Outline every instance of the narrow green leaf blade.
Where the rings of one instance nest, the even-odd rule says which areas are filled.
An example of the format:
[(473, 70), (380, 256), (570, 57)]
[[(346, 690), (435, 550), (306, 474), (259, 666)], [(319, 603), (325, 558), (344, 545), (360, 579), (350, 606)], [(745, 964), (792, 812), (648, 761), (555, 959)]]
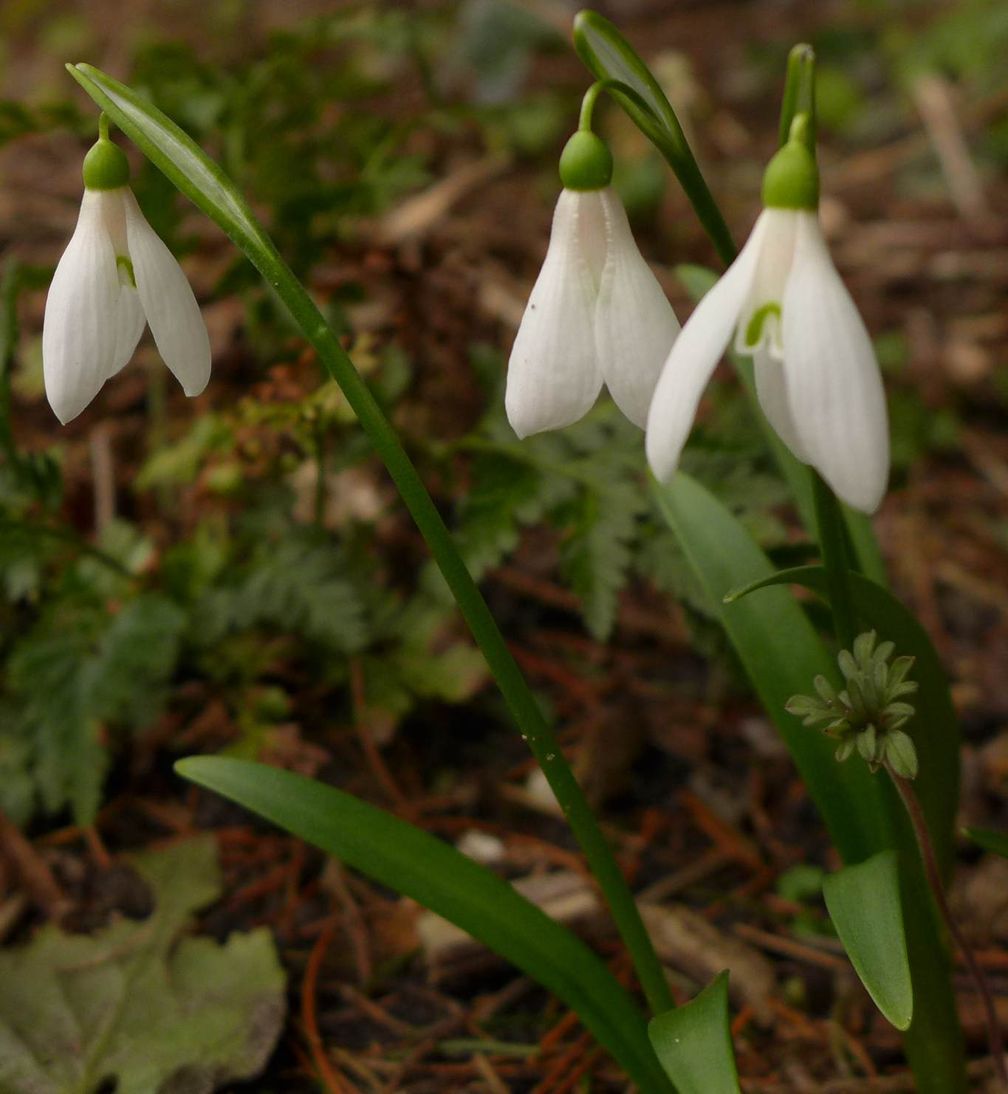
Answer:
[(666, 1073), (681, 1094), (739, 1094), (740, 1090), (731, 1038), (728, 1005), (728, 970), (721, 973), (689, 1003), (658, 1016), (649, 1023), (648, 1031), (651, 1042)]
[(239, 803), (376, 880), (407, 895), (454, 923), (518, 966), (574, 1009), (590, 1030), (644, 1090), (660, 1092), (670, 1090), (648, 1040), (643, 1015), (599, 958), (572, 933), (559, 925), (499, 877), (426, 832), (333, 787), (265, 765), (222, 757), (190, 757), (175, 764), (180, 775)]
[(823, 894), (830, 917), (860, 979), (883, 1015), (898, 1029), (905, 1030), (910, 1026), (913, 1010), (913, 991), (904, 931), (896, 852), (890, 850), (881, 852), (862, 863), (847, 867), (823, 880)]
[(1008, 858), (1008, 833), (987, 829), (972, 827), (966, 827), (963, 831), (967, 837), (984, 849), (1000, 856)]

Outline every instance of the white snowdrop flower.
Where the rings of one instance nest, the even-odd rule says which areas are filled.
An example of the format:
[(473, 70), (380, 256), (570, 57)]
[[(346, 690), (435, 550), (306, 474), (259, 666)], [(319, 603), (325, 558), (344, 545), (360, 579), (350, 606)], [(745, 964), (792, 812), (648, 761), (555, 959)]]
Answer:
[(657, 478), (667, 480), (675, 471), (703, 390), (733, 334), (736, 352), (753, 356), (757, 395), (765, 416), (797, 459), (812, 465), (840, 498), (853, 507), (871, 514), (878, 506), (887, 487), (889, 444), (885, 398), (875, 353), (865, 326), (829, 255), (818, 220), (818, 177), (814, 159), (804, 140), (807, 118), (798, 117), (788, 142), (768, 165), (763, 187), (764, 208), (741, 252), (720, 280), (698, 304), (667, 358), (648, 415), (646, 447), (649, 462)]
[(636, 246), (621, 201), (610, 186), (612, 158), (605, 144), (590, 131), (581, 130), (570, 139), (559, 162), (563, 189), (556, 205), (547, 255), (529, 299), (509, 359), (505, 400), (507, 416), (518, 437), (573, 424), (592, 407), (604, 383), (623, 414), (643, 429), (659, 372), (680, 327), (666, 296)]
[(209, 380), (211, 357), (208, 335), (190, 285), (174, 257), (145, 219), (128, 185), (129, 169), (124, 153), (108, 137), (105, 118), (100, 122), (101, 136), (85, 158), (83, 172), (85, 189), (76, 229), (57, 266), (47, 298), (43, 328), (43, 359), (45, 390), (52, 409), (64, 425), (82, 412), (105, 382), (128, 363), (147, 323), (161, 356), (189, 396), (199, 395)]

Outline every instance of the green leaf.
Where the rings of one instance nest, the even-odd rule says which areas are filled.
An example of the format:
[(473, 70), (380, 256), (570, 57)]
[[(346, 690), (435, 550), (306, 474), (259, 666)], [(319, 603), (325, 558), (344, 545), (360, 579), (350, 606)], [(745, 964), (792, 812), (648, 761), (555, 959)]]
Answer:
[[(893, 846), (899, 851), (902, 889), (908, 906), (918, 911), (904, 923), (914, 980), (915, 1016), (906, 1036), (907, 1049), (921, 1094), (956, 1094), (965, 1090), (961, 1035), (950, 982), (950, 967), (937, 914), (922, 869), (914, 835), (895, 790), (861, 764), (837, 765), (827, 738), (804, 728), (784, 710), (790, 696), (805, 693), (817, 675), (837, 679), (835, 663), (794, 598), (783, 587), (769, 588), (759, 599), (722, 601), (738, 585), (780, 584), (772, 565), (730, 513), (696, 483), (680, 472), (669, 485), (655, 487), (659, 504), (679, 538), (685, 554), (713, 600), (721, 602), (721, 620), (767, 712), (779, 729), (844, 860), (854, 864)], [(934, 740), (930, 729), (920, 743), (922, 796), (937, 845), (947, 852), (954, 809), (953, 787), (958, 767), (957, 731), (953, 726), (951, 739)], [(889, 594), (859, 575), (852, 575), (852, 589), (870, 588), (874, 603), (888, 603)], [(889, 638), (891, 627), (872, 621), (881, 636)], [(917, 643), (919, 655), (927, 657), (931, 645)], [(940, 665), (929, 661), (941, 681)], [(929, 677), (921, 661), (921, 681)]]
[[(78, 824), (90, 824), (98, 807), (108, 757), (99, 732), (103, 723), (130, 729), (146, 725), (157, 715), (177, 659), (184, 617), (178, 606), (157, 593), (138, 595), (111, 618), (102, 611), (76, 609), (67, 602), (53, 619), (45, 619), (17, 645), (8, 663), (7, 686), (16, 703), (17, 716), (0, 726), (0, 747), (7, 737), (26, 740), (32, 776), (43, 807), (52, 813), (70, 804)], [(6, 787), (0, 790), (0, 800), (9, 808)], [(23, 802), (15, 812), (23, 814)]]
[(218, 898), (221, 889), (214, 839), (203, 837), (135, 857), (132, 864), (151, 889), (155, 911), (145, 920), (120, 919), (91, 935), (69, 935), (53, 925), (42, 928), (29, 945), (0, 953), (0, 976), (5, 986), (0, 998), (0, 1088), (7, 1094), (75, 1094), (108, 1088), (124, 1094), (185, 1090), (207, 1091), (257, 1075), (265, 1064), (282, 1029), (285, 1009), (284, 978), (269, 931), (263, 928), (244, 934), (232, 934), (223, 946), (207, 938), (180, 937), (196, 910)]
[(1008, 858), (1008, 833), (973, 827), (967, 827), (962, 829), (967, 837), (989, 852)]
[(643, 1015), (602, 962), (581, 941), (516, 892), (507, 882), (422, 830), (334, 788), (288, 772), (253, 763), (219, 757), (190, 757), (175, 764), (180, 775), (234, 800), (383, 884), (406, 894), (458, 926), (519, 967), (578, 1012), (587, 1027), (644, 1090), (669, 1090), (645, 1034)]
[(658, 1016), (649, 1023), (648, 1032), (662, 1066), (680, 1094), (739, 1094), (739, 1085), (731, 1038), (728, 1005), (728, 970), (721, 973), (689, 1003)]
[(898, 1029), (905, 1030), (910, 1026), (913, 1010), (913, 991), (904, 930), (896, 851), (883, 851), (860, 864), (847, 867), (823, 879), (823, 895), (834, 926), (859, 977), (883, 1015)]

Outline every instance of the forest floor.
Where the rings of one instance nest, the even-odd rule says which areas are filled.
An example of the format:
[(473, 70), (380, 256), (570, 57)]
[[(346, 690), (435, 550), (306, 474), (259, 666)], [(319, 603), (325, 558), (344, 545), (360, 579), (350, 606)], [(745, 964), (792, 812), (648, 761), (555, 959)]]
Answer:
[[(481, 581), (523, 671), (548, 704), (628, 876), (650, 915), (679, 1000), (730, 965), (736, 1054), (746, 1093), (912, 1091), (897, 1034), (876, 1012), (823, 923), (826, 914), (802, 870), (839, 865), (782, 742), (729, 667), (698, 652), (687, 614), (641, 582), (622, 590), (613, 634), (603, 643), (586, 632), (575, 595), (557, 578), (551, 533), (529, 530), (508, 560)], [(419, 907), (172, 775), (172, 760), (234, 741), (235, 713), (207, 686), (177, 678), (168, 708), (115, 762), (95, 824), (85, 829), (48, 817), (3, 832), (0, 927), (16, 943), (53, 916), (69, 929), (88, 930), (143, 909), (145, 898), (123, 856), (209, 831), (216, 836), (226, 895), (199, 916), (198, 930), (217, 937), (263, 925), (271, 930), (288, 977), (288, 1020), (265, 1073), (233, 1090), (492, 1091), (622, 1091), (626, 1082), (573, 1016), (532, 982)], [(960, 824), (1008, 829), (1008, 310), (1008, 181), (979, 169), (967, 150), (1005, 105), (1004, 97), (964, 101), (945, 80), (908, 85), (907, 123), (853, 150), (826, 137), (822, 155), (823, 217), (837, 263), (871, 330), (900, 338), (898, 468), (875, 525), (895, 590), (921, 619), (945, 663), (964, 734)], [(413, 383), (396, 410), (409, 435), (461, 436), (479, 416), (484, 396), (468, 362), (474, 342), (507, 348), (547, 239), (553, 196), (542, 163), (489, 157), (470, 134), (430, 133), (419, 138), (445, 178), (333, 242), (311, 276), (320, 297), (351, 281), (365, 288), (354, 318), (377, 339), (395, 340), (414, 363)], [(633, 975), (566, 827), (536, 780), (522, 742), (493, 711), (492, 682), (480, 679), (467, 702), (423, 702), (397, 727), (369, 724), (367, 705), (319, 694), (293, 671), (282, 686), (305, 693), (294, 704), (301, 716), (270, 742), (272, 760), (334, 782), (480, 857), (579, 930), (629, 986)], [(645, 54), (678, 63), (691, 139), (739, 238), (754, 218), (760, 165), (774, 148), (778, 86), (734, 80), (751, 46), (817, 35), (846, 4), (613, 4), (607, 11)], [(66, 449), (63, 516), (83, 537), (122, 507), (156, 539), (178, 534), (177, 520), (129, 491), (144, 456), (146, 370), (125, 371), (61, 437)], [(51, 133), (25, 139), (5, 159), (0, 219), (3, 244), (29, 261), (53, 262), (74, 221), (76, 139)], [(314, 360), (303, 354), (264, 368), (245, 332), (241, 298), (220, 295), (206, 310), (215, 352), (214, 378), (197, 411), (217, 409), (251, 391), (262, 400), (307, 397), (318, 380)], [(1008, 1029), (1008, 864), (960, 840), (952, 901), (992, 981)], [(667, 259), (715, 265), (712, 250), (676, 187), (668, 186), (641, 242), (682, 318), (691, 306)], [(356, 473), (361, 505), (378, 505), (380, 552), (414, 574), (423, 546), (373, 460)], [(955, 976), (976, 1090), (989, 1076), (980, 1004), (960, 964)], [(50, 446), (58, 427), (41, 399), (20, 399), (14, 428), (27, 451)], [(197, 231), (200, 243), (185, 265), (204, 297), (230, 259), (222, 238)], [(579, 83), (577, 57), (560, 53), (535, 58), (529, 86)], [(44, 296), (23, 303), (24, 337), (38, 336)], [(115, 68), (111, 28), (94, 62)], [(194, 413), (172, 390), (169, 415)], [(21, 79), (36, 80), (28, 57)]]

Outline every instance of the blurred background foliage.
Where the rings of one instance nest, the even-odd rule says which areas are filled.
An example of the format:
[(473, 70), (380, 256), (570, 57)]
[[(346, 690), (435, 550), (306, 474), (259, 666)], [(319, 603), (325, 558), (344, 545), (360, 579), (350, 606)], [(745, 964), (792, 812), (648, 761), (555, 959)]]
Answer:
[[(703, 686), (734, 686), (735, 669), (645, 487), (640, 435), (605, 400), (576, 428), (517, 443), (502, 414), (502, 379), (513, 327), (545, 246), (557, 156), (587, 82), (565, 40), (571, 12), (564, 4), (480, 0), (383, 6), (244, 3), (77, 6), (22, 0), (0, 8), (3, 302), (0, 401), (0, 808), (21, 825), (42, 814), (92, 821), (111, 771), (122, 780), (150, 770), (153, 752), (221, 748), (314, 772), (335, 762), (323, 748), (365, 724), (373, 745), (385, 746), (404, 722), (425, 728), (458, 707), (470, 740), (503, 719), (480, 660), (338, 391), (323, 379), (258, 276), (135, 155), (134, 190), (151, 221), (191, 272), (210, 324), (216, 367), (207, 396), (186, 404), (149, 347), (68, 430), (61, 430), (43, 402), (39, 340), (44, 289), (71, 226), (79, 191), (79, 165), (96, 120), (61, 68), (64, 60), (91, 60), (140, 89), (214, 155), (260, 210), (283, 255), (306, 280), (419, 462), (510, 635), (559, 621), (606, 640), (628, 602), (686, 621), (696, 647), (722, 666)], [(891, 187), (869, 212), (874, 221), (896, 220), (913, 200), (946, 200), (948, 167), (920, 135), (921, 88), (939, 79), (970, 118), (970, 154), (982, 179), (1008, 166), (1008, 116), (1004, 110), (1008, 9), (1002, 0), (858, 0), (849, 4), (738, 6), (774, 11), (760, 36), (747, 41), (640, 42), (678, 109), (739, 235), (752, 223), (787, 50), (801, 36), (817, 47), (824, 183), (896, 148)], [(890, 378), (896, 488), (920, 462), (959, 444), (962, 408), (976, 403), (1003, 414), (1008, 385), (994, 348), (975, 383), (921, 381), (905, 309), (948, 305), (947, 290), (914, 305), (911, 271), (885, 287), (856, 267), (852, 281)], [(730, 382), (716, 384), (685, 466), (724, 499), (782, 564), (805, 556), (758, 432)], [(618, 181), (641, 240), (684, 317), (689, 306), (673, 264), (714, 261), (662, 164), (615, 110), (604, 121), (618, 154)], [(604, 11), (632, 31), (650, 17), (644, 6), (611, 4)], [(853, 214), (827, 200), (826, 225), (841, 236)], [(507, 593), (531, 585), (550, 591), (531, 603)]]

